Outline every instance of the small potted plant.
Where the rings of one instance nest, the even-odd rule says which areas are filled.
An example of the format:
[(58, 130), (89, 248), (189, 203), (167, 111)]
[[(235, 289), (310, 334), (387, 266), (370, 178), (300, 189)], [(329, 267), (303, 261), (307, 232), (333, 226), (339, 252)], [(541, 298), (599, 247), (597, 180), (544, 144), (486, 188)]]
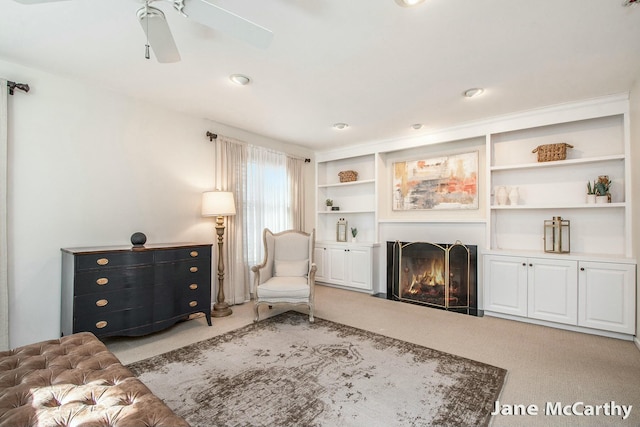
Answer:
[(327, 211), (331, 211), (333, 206), (333, 200), (331, 199), (326, 199), (325, 203), (326, 205), (326, 209)]
[(356, 242), (357, 240), (356, 235), (357, 237), (358, 232), (357, 228), (352, 227), (351, 230), (352, 238), (352, 242)]
[(595, 185), (595, 181), (593, 187), (590, 181), (587, 184), (587, 195), (586, 202), (589, 204), (593, 204), (596, 202)]
[(608, 176), (604, 175), (598, 177), (598, 180), (594, 182), (594, 189), (596, 197), (596, 203), (609, 203), (611, 200), (611, 196), (609, 192), (610, 187), (611, 183)]

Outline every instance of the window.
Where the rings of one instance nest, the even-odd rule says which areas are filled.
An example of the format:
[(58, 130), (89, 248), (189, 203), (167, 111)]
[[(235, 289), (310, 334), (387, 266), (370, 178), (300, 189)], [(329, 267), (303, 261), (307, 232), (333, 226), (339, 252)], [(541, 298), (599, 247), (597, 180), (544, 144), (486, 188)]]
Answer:
[(263, 256), (262, 252), (263, 248), (262, 235), (264, 228), (268, 228), (275, 233), (292, 228), (290, 185), (287, 170), (287, 156), (283, 153), (277, 153), (261, 147), (249, 146), (247, 155), (246, 174), (246, 184), (244, 202), (248, 261), (250, 266), (262, 263)]

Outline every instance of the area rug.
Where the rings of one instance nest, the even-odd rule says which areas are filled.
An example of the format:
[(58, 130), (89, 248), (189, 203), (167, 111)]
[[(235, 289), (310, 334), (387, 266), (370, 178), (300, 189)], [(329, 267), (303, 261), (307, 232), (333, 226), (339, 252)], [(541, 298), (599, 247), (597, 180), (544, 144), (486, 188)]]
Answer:
[(464, 426), (488, 426), (490, 413), (503, 385), (506, 373), (503, 369), (388, 337), (318, 318), (310, 325), (307, 315), (290, 311), (228, 333), (132, 364), (128, 366), (158, 397), (193, 426)]

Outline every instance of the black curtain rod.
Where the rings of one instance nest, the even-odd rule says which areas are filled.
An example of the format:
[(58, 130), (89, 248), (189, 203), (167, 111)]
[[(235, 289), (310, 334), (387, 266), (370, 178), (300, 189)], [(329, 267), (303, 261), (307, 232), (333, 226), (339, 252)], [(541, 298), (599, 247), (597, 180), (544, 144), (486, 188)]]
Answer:
[(7, 83), (9, 95), (14, 95), (15, 88), (21, 90), (25, 92), (29, 92), (30, 88), (28, 84), (20, 83), (16, 83), (11, 81), (7, 81)]
[[(217, 138), (218, 135), (213, 133), (209, 131), (207, 131), (206, 134), (207, 137), (212, 141)], [(310, 163), (312, 159), (306, 158), (304, 160), (305, 163)]]

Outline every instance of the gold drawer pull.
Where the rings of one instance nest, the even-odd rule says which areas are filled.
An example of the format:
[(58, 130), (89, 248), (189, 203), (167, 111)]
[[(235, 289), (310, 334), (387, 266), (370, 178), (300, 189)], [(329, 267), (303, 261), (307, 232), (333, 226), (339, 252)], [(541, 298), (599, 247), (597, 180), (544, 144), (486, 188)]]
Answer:
[(196, 284), (192, 284), (188, 287), (192, 290), (196, 290), (198, 287), (198, 285)]
[(105, 328), (107, 326), (108, 322), (106, 321), (100, 321), (96, 323), (96, 327), (99, 329)]
[(102, 277), (104, 278), (98, 278), (96, 281), (97, 284), (101, 286), (105, 285), (110, 281), (108, 280), (110, 279)]
[(197, 267), (193, 266), (195, 267), (190, 267), (189, 271), (193, 273), (197, 272), (198, 271), (198, 267)]
[(96, 301), (96, 306), (101, 307), (103, 307), (107, 305), (108, 304), (108, 300), (106, 299), (101, 299)]
[(103, 266), (108, 264), (109, 262), (108, 258), (101, 258), (96, 261), (97, 264)]
[(196, 307), (198, 303), (196, 302), (198, 301), (191, 301), (190, 303), (189, 301), (189, 306), (192, 307)]
[(199, 255), (198, 252), (199, 251), (191, 251), (190, 254), (190, 256), (195, 258), (196, 257)]

